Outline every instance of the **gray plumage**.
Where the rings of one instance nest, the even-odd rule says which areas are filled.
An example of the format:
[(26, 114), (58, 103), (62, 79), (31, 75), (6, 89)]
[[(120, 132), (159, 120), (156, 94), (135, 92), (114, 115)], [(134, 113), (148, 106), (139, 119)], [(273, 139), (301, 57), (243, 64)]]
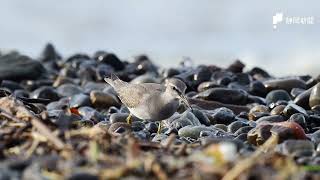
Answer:
[(165, 85), (153, 83), (149, 83), (133, 84), (125, 82), (116, 77), (111, 78), (105, 78), (105, 81), (112, 86), (117, 93), (119, 98), (124, 105), (127, 106), (131, 113), (137, 117), (141, 119), (156, 121), (159, 121), (171, 117), (176, 111), (179, 105), (179, 101), (183, 95), (185, 91), (186, 87), (182, 81), (178, 79), (170, 79), (165, 82)]

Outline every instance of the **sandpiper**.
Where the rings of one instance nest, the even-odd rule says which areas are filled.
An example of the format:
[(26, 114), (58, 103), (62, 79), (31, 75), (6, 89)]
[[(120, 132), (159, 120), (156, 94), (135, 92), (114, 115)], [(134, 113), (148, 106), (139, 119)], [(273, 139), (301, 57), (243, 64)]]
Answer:
[(120, 80), (116, 75), (111, 75), (111, 78), (105, 78), (104, 80), (113, 87), (122, 103), (129, 108), (130, 113), (127, 119), (127, 123), (131, 124), (131, 116), (133, 115), (141, 119), (152, 121), (160, 121), (166, 119), (170, 117), (177, 111), (179, 104), (180, 100), (186, 104), (190, 108), (191, 108), (184, 94), (186, 89), (185, 83), (180, 80), (175, 78), (167, 79), (164, 84), (150, 83), (133, 84)]

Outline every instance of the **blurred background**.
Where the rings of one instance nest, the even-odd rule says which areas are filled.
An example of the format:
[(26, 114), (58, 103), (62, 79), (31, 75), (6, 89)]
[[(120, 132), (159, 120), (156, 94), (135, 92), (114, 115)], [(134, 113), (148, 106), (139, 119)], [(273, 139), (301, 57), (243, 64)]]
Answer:
[[(98, 50), (105, 50), (116, 53), (120, 58), (130, 60), (133, 56), (143, 53), (149, 55), (154, 62), (164, 67), (177, 65), (184, 57), (189, 57), (197, 64), (214, 64), (225, 67), (236, 59), (243, 61), (248, 67), (259, 66), (277, 76), (285, 76), (293, 74), (309, 74), (316, 75), (320, 74), (320, 1), (293, 1), (289, 0), (279, 1), (234, 1), (204, 0), (200, 1), (182, 0), (163, 0), (159, 1), (141, 0), (137, 1), (131, 0), (114, 1), (100, 0), (81, 1), (77, 0), (60, 1), (54, 0), (30, 0), (26, 1), (14, 0), (2, 0), (0, 4), (0, 47), (1, 51), (17, 50), (34, 58), (38, 57), (47, 42), (53, 43), (59, 52), (65, 57), (78, 52), (92, 53)], [(307, 25), (297, 24), (293, 25), (279, 24), (277, 29), (273, 30), (272, 17), (276, 12), (283, 12), (285, 16), (296, 16), (300, 17), (311, 16), (315, 18), (314, 25)]]

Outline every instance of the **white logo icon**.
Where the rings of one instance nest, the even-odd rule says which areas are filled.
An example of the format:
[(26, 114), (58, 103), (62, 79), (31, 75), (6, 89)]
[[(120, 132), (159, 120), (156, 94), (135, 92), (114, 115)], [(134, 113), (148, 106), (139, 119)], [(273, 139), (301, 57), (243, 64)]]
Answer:
[(277, 24), (283, 21), (283, 13), (276, 13), (275, 17), (274, 15), (273, 18), (273, 28), (276, 29), (277, 28)]

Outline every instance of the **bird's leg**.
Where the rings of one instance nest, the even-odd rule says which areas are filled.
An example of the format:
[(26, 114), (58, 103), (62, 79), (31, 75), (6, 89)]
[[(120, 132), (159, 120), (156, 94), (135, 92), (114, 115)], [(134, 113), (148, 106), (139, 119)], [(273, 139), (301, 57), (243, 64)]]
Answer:
[(160, 134), (162, 129), (162, 121), (160, 121), (158, 127), (157, 134)]
[(127, 122), (130, 126), (132, 123), (132, 114), (131, 111), (126, 119)]

